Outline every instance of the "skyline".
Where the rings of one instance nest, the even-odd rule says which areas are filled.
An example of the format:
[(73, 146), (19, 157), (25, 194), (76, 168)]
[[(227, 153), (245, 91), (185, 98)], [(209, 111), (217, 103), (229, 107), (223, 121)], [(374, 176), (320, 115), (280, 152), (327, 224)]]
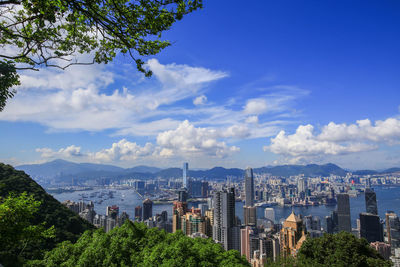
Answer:
[(126, 167), (146, 164), (159, 167), (179, 166), (186, 160), (195, 168), (206, 168), (215, 166), (238, 167), (312, 163), (323, 164), (331, 162), (348, 169), (382, 169), (400, 166), (400, 107), (399, 72), (400, 19), (396, 14), (400, 7), (400, 3), (393, 1), (374, 2), (356, 1), (350, 3), (339, 1), (297, 3), (291, 1), (276, 3), (269, 1), (246, 6), (235, 6), (223, 1), (205, 3), (203, 10), (197, 11), (173, 26), (163, 37), (173, 41), (173, 45), (155, 57), (147, 59), (147, 67), (155, 74), (149, 79), (137, 72), (130, 60), (119, 57), (110, 65), (75, 66), (63, 72), (52, 69), (43, 69), (39, 72), (23, 72), (17, 94), (0, 114), (0, 161), (16, 165), (49, 161), (58, 158), (76, 162), (89, 162), (109, 164)]

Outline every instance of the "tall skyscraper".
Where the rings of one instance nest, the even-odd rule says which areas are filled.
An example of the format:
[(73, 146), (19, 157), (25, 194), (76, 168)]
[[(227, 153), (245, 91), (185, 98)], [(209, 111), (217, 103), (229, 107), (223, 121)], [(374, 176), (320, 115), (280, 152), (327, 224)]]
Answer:
[(351, 232), (351, 225), (350, 208), (349, 195), (347, 194), (337, 194), (337, 207), (338, 227), (338, 231), (344, 231)]
[(215, 192), (213, 198), (214, 211), (213, 218), (213, 240), (217, 242), (222, 244), (225, 250), (234, 249), (240, 251), (240, 229), (235, 223), (235, 193), (234, 188), (230, 188), (225, 190)]
[(388, 240), (388, 242), (391, 246), (393, 252), (396, 248), (400, 248), (400, 221), (398, 216), (392, 211), (387, 211), (386, 216), (386, 228)]
[(153, 202), (149, 199), (148, 198), (143, 201), (143, 221), (144, 221), (152, 217), (152, 208)]
[(254, 206), (254, 183), (253, 172), (252, 168), (247, 168), (245, 171), (245, 206), (251, 207)]
[(367, 213), (360, 213), (360, 237), (363, 238), (367, 239), (369, 243), (377, 241), (383, 241), (383, 227), (380, 221), (380, 219), (378, 215)]
[(366, 212), (369, 213), (373, 214), (378, 215), (377, 205), (376, 194), (371, 188), (366, 188), (365, 191), (365, 196)]
[(183, 163), (183, 186), (184, 188), (188, 188), (188, 175), (189, 167), (187, 162)]

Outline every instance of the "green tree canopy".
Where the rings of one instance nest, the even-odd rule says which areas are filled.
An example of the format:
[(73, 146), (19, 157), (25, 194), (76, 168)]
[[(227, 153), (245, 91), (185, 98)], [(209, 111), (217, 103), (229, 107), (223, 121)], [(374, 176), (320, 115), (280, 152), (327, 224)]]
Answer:
[[(44, 225), (46, 229), (54, 225), (55, 237), (51, 239), (42, 240), (38, 239), (34, 242), (27, 243), (26, 247), (23, 251), (23, 258), (28, 259), (39, 259), (43, 258), (44, 252), (50, 250), (55, 247), (57, 243), (67, 240), (74, 242), (87, 230), (96, 228), (91, 224), (83, 219), (60, 203), (50, 195), (39, 185), (24, 172), (15, 170), (12, 166), (0, 163), (0, 198), (7, 199), (10, 193), (14, 193), (14, 197), (27, 192), (28, 196), (35, 199), (34, 206), (40, 203), (39, 212), (34, 212), (21, 222), (25, 223), (29, 222), (30, 225)], [(4, 244), (4, 242), (0, 242), (0, 246)], [(26, 201), (21, 203), (30, 204)], [(4, 230), (6, 234), (9, 230)], [(22, 209), (21, 205), (17, 206)], [(4, 234), (0, 233), (1, 237)], [(6, 250), (2, 248), (1, 251)]]
[(133, 223), (127, 220), (123, 226), (115, 228), (107, 234), (101, 229), (94, 232), (88, 231), (84, 233), (78, 241), (74, 244), (68, 241), (59, 244), (58, 247), (47, 253), (42, 261), (33, 261), (29, 264), (33, 266), (129, 266), (170, 266), (168, 267), (177, 266), (222, 266), (250, 266), (245, 258), (241, 257), (238, 251), (225, 251), (221, 245), (214, 243), (211, 239), (191, 238), (187, 237), (180, 231), (173, 234), (169, 234), (156, 228), (148, 229), (145, 224)]
[(6, 198), (0, 198), (0, 263), (1, 263), (7, 266), (14, 266), (24, 261), (24, 251), (31, 243), (38, 243), (47, 238), (54, 238), (54, 227), (46, 228), (44, 223), (36, 225), (31, 225), (31, 220), (38, 211), (41, 204), (40, 201), (36, 201), (32, 195), (27, 195), (27, 192), (19, 195), (11, 194)]
[(349, 233), (345, 232), (341, 232), (337, 234), (325, 234), (324, 236), (317, 238), (308, 238), (303, 244), (297, 256), (297, 266), (333, 266), (360, 267), (391, 266), (391, 262), (384, 260), (376, 250), (371, 247), (365, 239), (360, 239)]
[[(16, 70), (23, 69), (30, 69), (37, 70), (43, 66), (51, 66), (63, 69), (74, 64), (108, 63), (119, 53), (127, 55), (134, 60), (139, 70), (148, 76), (152, 73), (143, 67), (143, 57), (157, 54), (172, 43), (161, 39), (161, 34), (172, 26), (174, 22), (182, 19), (184, 15), (202, 7), (202, 0), (60, 0), (5, 0), (0, 2), (0, 66), (6, 64), (9, 71), (4, 71), (1, 67), (0, 80), (7, 79), (9, 83), (0, 87), (0, 111), (4, 107), (6, 99), (14, 96), (10, 88), (19, 82)], [(77, 60), (77, 54), (88, 54), (92, 55), (90, 60), (84, 62)]]

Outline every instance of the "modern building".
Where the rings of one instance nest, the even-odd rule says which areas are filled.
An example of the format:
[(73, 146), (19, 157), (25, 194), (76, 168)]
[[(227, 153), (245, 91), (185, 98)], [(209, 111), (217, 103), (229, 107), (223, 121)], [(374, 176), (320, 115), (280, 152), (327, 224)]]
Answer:
[(183, 186), (184, 188), (188, 188), (188, 176), (189, 166), (187, 162), (183, 163)]
[(142, 206), (136, 206), (135, 209), (135, 221), (142, 221)]
[(106, 216), (109, 217), (114, 218), (112, 219), (117, 219), (117, 218), (119, 214), (119, 207), (115, 205), (111, 205), (113, 206), (107, 206), (106, 211)]
[(241, 244), (241, 255), (246, 257), (246, 259), (250, 262), (253, 257), (254, 251), (259, 250), (259, 240), (258, 236), (254, 233), (254, 231), (251, 227), (247, 226), (245, 228), (240, 230), (241, 234), (240, 240)]
[(257, 214), (256, 216), (257, 208), (254, 206), (250, 207), (246, 206), (243, 207), (244, 217), (244, 225), (249, 226), (253, 226), (253, 227), (257, 226)]
[(361, 238), (365, 238), (369, 243), (378, 241), (382, 242), (384, 241), (383, 236), (383, 227), (380, 221), (380, 219), (378, 215), (367, 213), (360, 213), (360, 236)]
[(184, 189), (180, 189), (178, 192), (178, 201), (181, 202), (187, 202), (188, 194), (186, 190)]
[(213, 240), (217, 242), (222, 244), (225, 250), (235, 249), (240, 251), (240, 229), (235, 222), (236, 218), (235, 213), (235, 192), (234, 188), (229, 188), (224, 190), (214, 192), (213, 201), (214, 206), (213, 223)]
[(391, 247), (393, 253), (396, 248), (400, 248), (400, 221), (398, 216), (392, 211), (387, 211), (386, 216), (386, 231), (388, 239), (388, 243), (392, 246)]
[(252, 168), (247, 168), (245, 171), (245, 206), (251, 207), (254, 206), (254, 181), (253, 172)]
[(305, 228), (304, 230), (303, 221), (292, 211), (288, 218), (284, 221), (283, 226), (280, 233), (281, 253), (285, 258), (290, 255), (295, 256), (300, 248), (302, 244), (306, 239)]
[(153, 202), (149, 199), (148, 198), (143, 201), (143, 215), (142, 217), (143, 221), (144, 221), (152, 217), (152, 208)]
[(379, 252), (379, 253), (385, 260), (389, 260), (391, 255), (391, 247), (390, 245), (383, 242), (377, 242), (379, 241), (370, 243), (371, 247), (372, 247)]
[(347, 194), (337, 194), (337, 209), (338, 231), (346, 231), (351, 233), (352, 229), (351, 227), (350, 206), (349, 195)]
[(373, 214), (378, 215), (377, 202), (376, 197), (376, 193), (370, 188), (366, 188), (365, 191), (365, 196), (366, 212), (369, 213)]

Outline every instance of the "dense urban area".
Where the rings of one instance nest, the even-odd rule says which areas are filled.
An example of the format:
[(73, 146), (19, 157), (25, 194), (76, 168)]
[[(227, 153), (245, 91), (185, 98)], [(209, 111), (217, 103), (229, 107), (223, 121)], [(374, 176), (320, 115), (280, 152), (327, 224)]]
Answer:
[[(171, 233), (181, 230), (184, 234), (191, 237), (210, 238), (222, 245), (225, 250), (237, 249), (254, 267), (263, 266), (269, 261), (276, 261), (282, 257), (295, 256), (304, 241), (310, 238), (320, 237), (325, 233), (348, 232), (359, 238), (365, 238), (372, 247), (377, 250), (384, 259), (391, 260), (395, 266), (400, 266), (400, 218), (392, 211), (387, 211), (384, 218), (379, 218), (376, 194), (373, 188), (380, 185), (395, 186), (400, 185), (400, 173), (363, 175), (348, 173), (344, 176), (332, 175), (328, 177), (307, 177), (303, 175), (290, 176), (286, 178), (274, 176), (266, 173), (254, 174), (252, 168), (247, 168), (243, 177), (228, 176), (221, 180), (195, 179), (190, 177), (189, 164), (184, 162), (181, 176), (169, 179), (158, 178), (153, 180), (144, 180), (139, 177), (113, 182), (107, 179), (98, 179), (95, 185), (73, 185), (73, 180), (70, 185), (58, 188), (59, 192), (81, 190), (79, 202), (67, 200), (63, 204), (97, 227), (109, 232), (115, 227), (123, 225), (126, 220), (145, 223), (150, 228), (156, 227)], [(117, 205), (106, 206), (105, 214), (96, 214), (94, 207), (96, 203), (101, 204), (104, 199), (112, 199), (116, 190), (126, 190), (133, 189), (143, 199), (142, 204), (134, 207), (134, 218), (130, 218), (127, 212), (120, 212)], [(292, 213), (286, 218), (276, 218), (274, 208), (283, 206), (294, 207), (319, 206), (337, 206), (330, 216), (322, 217)], [(352, 227), (350, 219), (350, 198), (365, 194), (365, 210), (359, 214), (356, 228)], [(157, 214), (152, 213), (153, 205), (170, 204), (170, 209)], [(242, 222), (235, 208), (235, 202), (244, 202)], [(256, 212), (264, 208), (263, 217)], [(89, 194), (84, 192), (89, 189), (93, 191)]]

